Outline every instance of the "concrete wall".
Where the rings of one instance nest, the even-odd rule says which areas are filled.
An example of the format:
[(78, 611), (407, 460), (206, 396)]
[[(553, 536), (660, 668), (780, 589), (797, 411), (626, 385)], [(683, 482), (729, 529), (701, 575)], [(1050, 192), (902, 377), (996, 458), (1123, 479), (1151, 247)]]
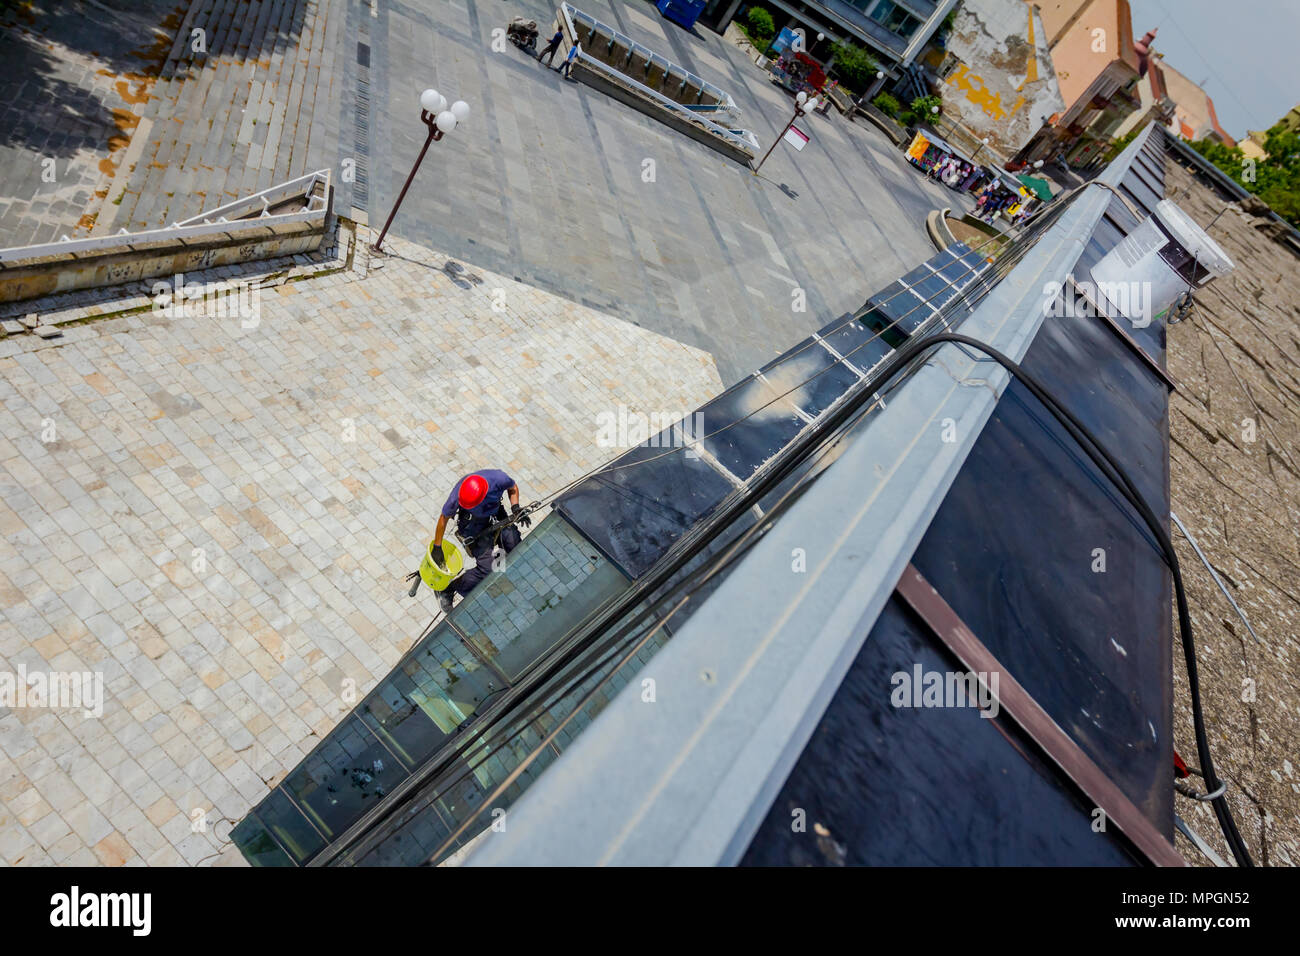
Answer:
[[(0, 302), (17, 302), (62, 292), (121, 285), (159, 276), (191, 272), (225, 265), (298, 254), (319, 248), (324, 238), (333, 198), (327, 169), (281, 184), (167, 228), (0, 250)], [(286, 210), (272, 215), (272, 209)]]
[(0, 264), (0, 302), (16, 302), (61, 292), (121, 285), (153, 277), (193, 272), (224, 265), (297, 254), (319, 248), (325, 233), (324, 217), (317, 222), (248, 226), (196, 240), (164, 238), (149, 242), (139, 242), (142, 233), (120, 237), (121, 241), (92, 254), (62, 253), (57, 244), (29, 247), (33, 254)]
[(945, 116), (953, 118), (978, 140), (988, 137), (991, 151), (1006, 158), (1021, 149), (1052, 116), (1063, 111), (1065, 106), (1054, 69), (1046, 32), (1036, 10), (1021, 0), (965, 0), (958, 10), (946, 47), (959, 62), (947, 75), (942, 92)]

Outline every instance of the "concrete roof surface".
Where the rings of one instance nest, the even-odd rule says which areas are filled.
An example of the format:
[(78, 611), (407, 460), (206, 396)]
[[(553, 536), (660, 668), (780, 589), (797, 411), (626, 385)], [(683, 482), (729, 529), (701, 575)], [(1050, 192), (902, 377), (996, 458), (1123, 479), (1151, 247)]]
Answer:
[[(1173, 530), (1192, 614), (1202, 692), (1212, 752), (1239, 827), (1257, 864), (1300, 865), (1300, 768), (1296, 768), (1300, 725), (1300, 397), (1300, 272), (1293, 254), (1255, 228), (1260, 221), (1233, 204), (1209, 231), (1235, 262), (1236, 270), (1197, 295), (1193, 316), (1168, 331), (1169, 369), (1181, 385), (1170, 397), (1172, 509), (1194, 535), (1263, 642), (1253, 640), (1184, 538)], [(1224, 207), (1224, 201), (1173, 161), (1167, 166), (1166, 193), (1199, 223), (1208, 224)], [(1175, 747), (1190, 764), (1196, 762), (1181, 646), (1174, 647)], [(1227, 859), (1231, 859), (1209, 808), (1180, 797), (1175, 809)], [(1177, 845), (1191, 863), (1203, 859), (1180, 834)]]

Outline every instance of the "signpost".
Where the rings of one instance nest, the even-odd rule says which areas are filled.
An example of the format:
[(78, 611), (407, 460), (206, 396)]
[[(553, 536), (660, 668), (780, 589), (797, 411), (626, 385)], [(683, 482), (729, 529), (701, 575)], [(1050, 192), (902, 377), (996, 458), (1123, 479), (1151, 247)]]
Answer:
[(780, 140), (785, 139), (793, 144), (797, 142), (796, 149), (802, 149), (803, 145), (808, 141), (809, 137), (800, 131), (796, 131), (798, 137), (802, 137), (802, 142), (790, 138), (789, 134), (797, 120), (805, 114), (805, 107), (811, 108), (817, 103), (815, 98), (810, 102), (806, 92), (800, 91), (795, 98), (795, 110), (793, 116), (781, 133), (774, 141), (758, 164), (753, 169), (753, 175), (757, 176), (759, 170)]
[(809, 135), (805, 133), (796, 126), (792, 124), (785, 132), (783, 138), (786, 142), (793, 146), (797, 151), (801, 151), (810, 139)]

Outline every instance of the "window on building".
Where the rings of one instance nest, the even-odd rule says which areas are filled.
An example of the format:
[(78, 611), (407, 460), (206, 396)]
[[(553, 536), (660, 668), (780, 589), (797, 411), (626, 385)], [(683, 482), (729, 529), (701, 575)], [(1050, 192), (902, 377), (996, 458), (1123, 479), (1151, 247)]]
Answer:
[(886, 29), (906, 39), (911, 37), (921, 25), (921, 21), (909, 13), (891, 0), (880, 0), (868, 16), (874, 21)]

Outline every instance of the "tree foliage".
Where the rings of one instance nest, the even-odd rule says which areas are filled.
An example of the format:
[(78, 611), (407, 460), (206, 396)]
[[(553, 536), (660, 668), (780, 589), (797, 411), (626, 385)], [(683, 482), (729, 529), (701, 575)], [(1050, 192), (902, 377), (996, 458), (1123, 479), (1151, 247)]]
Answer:
[(872, 101), (874, 106), (889, 117), (893, 118), (897, 117), (900, 107), (898, 100), (888, 93), (881, 93)]
[(1300, 135), (1279, 123), (1268, 130), (1264, 147), (1268, 158), (1251, 162), (1240, 150), (1206, 138), (1189, 145), (1249, 192), (1257, 196), (1280, 216), (1293, 225), (1300, 226)]
[(771, 40), (775, 34), (775, 25), (771, 14), (764, 8), (755, 6), (749, 9), (747, 16), (748, 33), (751, 39), (765, 47)]
[(870, 85), (879, 69), (878, 63), (862, 47), (849, 43), (835, 43), (832, 48), (834, 60), (834, 69), (844, 87), (859, 95)]
[[(906, 126), (916, 126), (922, 122), (935, 123), (942, 112), (942, 102), (939, 96), (929, 95), (931, 96), (918, 97), (913, 100), (908, 108), (899, 114), (898, 119)], [(934, 107), (940, 108), (938, 113), (931, 112)]]

